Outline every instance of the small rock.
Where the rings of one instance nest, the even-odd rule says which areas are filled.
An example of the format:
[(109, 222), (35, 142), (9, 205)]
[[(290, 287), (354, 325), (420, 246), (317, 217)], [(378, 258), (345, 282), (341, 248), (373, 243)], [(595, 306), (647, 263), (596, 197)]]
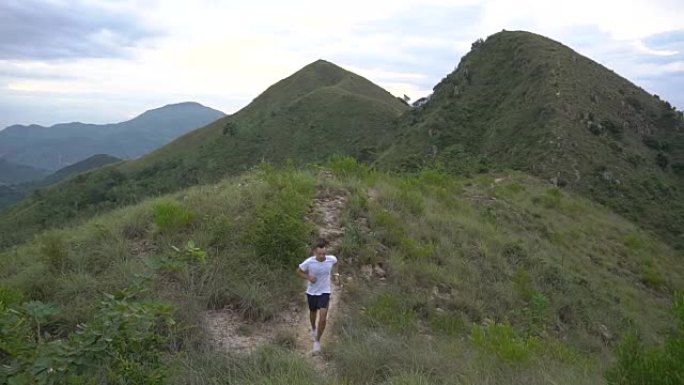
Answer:
[(599, 327), (599, 332), (601, 336), (606, 342), (611, 341), (613, 337), (606, 325), (602, 324), (600, 324)]
[(365, 265), (361, 267), (361, 275), (365, 278), (369, 278), (371, 277), (373, 273), (373, 269), (372, 265)]
[(381, 278), (387, 277), (386, 276), (386, 272), (380, 265), (376, 265), (373, 269), (373, 273), (377, 276)]

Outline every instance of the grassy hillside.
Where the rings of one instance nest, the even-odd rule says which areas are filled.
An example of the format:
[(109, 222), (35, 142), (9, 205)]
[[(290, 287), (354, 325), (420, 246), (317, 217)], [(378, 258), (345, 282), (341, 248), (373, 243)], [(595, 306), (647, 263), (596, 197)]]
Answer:
[[(328, 164), (329, 171), (287, 169), (277, 170), (265, 164), (245, 175), (149, 200), (90, 220), (79, 227), (42, 233), (32, 242), (0, 254), (0, 308), (14, 310), (0, 313), (0, 364), (14, 364), (12, 377), (21, 372), (40, 377), (46, 365), (65, 365), (67, 372), (54, 372), (52, 380), (66, 382), (67, 375), (117, 383), (124, 377), (150, 383), (217, 384), (221, 383), (324, 384), (500, 384), (601, 384), (619, 343), (632, 324), (648, 345), (658, 344), (675, 328), (672, 292), (683, 290), (684, 266), (672, 248), (601, 206), (519, 172), (505, 172), (465, 178), (428, 170), (413, 175), (395, 176), (370, 171), (349, 158), (337, 158)], [(242, 315), (245, 325), (241, 333), (276, 327), (281, 313), (301, 306), (301, 281), (294, 277), (293, 266), (307, 255), (306, 243), (316, 235), (305, 218), (315, 196), (346, 195), (344, 239), (338, 251), (346, 284), (341, 294), (343, 307), (324, 356), (334, 370), (321, 374), (292, 347), (293, 336), (285, 331), (252, 353), (226, 352), (214, 349), (202, 320), (206, 310), (227, 307)], [(365, 274), (366, 266), (382, 266), (382, 274)], [(120, 332), (105, 328), (114, 321)]]
[(23, 165), (14, 163), (1, 158), (0, 159), (0, 186), (5, 185), (19, 183), (42, 178), (49, 173), (47, 170), (35, 168), (27, 165)]
[(57, 226), (107, 210), (136, 202), (145, 197), (178, 190), (189, 186), (217, 181), (226, 174), (235, 174), (250, 168), (262, 160), (280, 164), (291, 160), (295, 165), (324, 160), (332, 154), (345, 154), (372, 161), (379, 147), (392, 137), (394, 121), (408, 107), (388, 93), (367, 80), (330, 63), (318, 60), (272, 86), (241, 111), (188, 134), (160, 149), (139, 159), (76, 177), (27, 200), (0, 215), (0, 232), (7, 235), (0, 240), (0, 247), (23, 241), (41, 229)]
[(472, 50), (462, 59), (457, 69), (438, 84), (427, 103), (411, 111), (400, 124), (401, 138), (379, 158), (378, 164), (384, 168), (415, 169), (428, 164), (439, 164), (447, 169), (458, 171), (510, 167), (528, 172), (595, 199), (657, 233), (679, 248), (684, 247), (684, 189), (681, 159), (684, 153), (684, 118), (669, 105), (595, 62), (552, 40), (527, 32), (501, 32), (475, 43)]

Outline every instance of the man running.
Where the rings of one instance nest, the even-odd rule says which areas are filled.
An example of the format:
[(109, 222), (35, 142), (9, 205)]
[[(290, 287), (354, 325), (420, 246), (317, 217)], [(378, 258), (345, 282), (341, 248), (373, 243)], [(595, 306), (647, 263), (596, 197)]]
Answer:
[[(306, 293), (310, 313), (311, 331), (311, 335), (314, 340), (313, 349), (313, 353), (320, 353), (320, 340), (325, 330), (329, 303), (332, 290), (331, 277), (339, 277), (337, 270), (337, 258), (332, 255), (326, 255), (326, 245), (325, 241), (318, 241), (314, 246), (314, 255), (308, 258), (300, 264), (297, 271), (298, 275), (308, 281)], [(316, 318), (318, 311), (320, 314), (318, 321), (318, 327), (316, 327)]]

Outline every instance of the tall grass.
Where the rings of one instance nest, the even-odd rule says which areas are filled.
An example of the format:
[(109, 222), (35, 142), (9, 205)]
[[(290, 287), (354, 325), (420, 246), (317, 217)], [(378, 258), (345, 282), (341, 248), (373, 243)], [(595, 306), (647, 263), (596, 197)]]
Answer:
[[(179, 366), (172, 383), (242, 384), (328, 383), (353, 384), (483, 384), (600, 383), (618, 340), (634, 326), (646, 345), (656, 344), (675, 318), (669, 313), (671, 292), (682, 288), (682, 264), (670, 248), (600, 206), (548, 188), (545, 184), (518, 173), (508, 173), (504, 182), (492, 183), (500, 175), (482, 175), (467, 180), (432, 170), (401, 176), (378, 173), (346, 158), (332, 159), (330, 172), (319, 175), (319, 170), (277, 169), (265, 164), (243, 176), (151, 200), (97, 218), (78, 227), (46, 232), (31, 242), (0, 254), (0, 303), (39, 301), (55, 304), (62, 310), (43, 325), (49, 339), (69, 339), (79, 324), (93, 317), (104, 292), (113, 292), (143, 282), (149, 288), (141, 297), (174, 305), (177, 325), (165, 359)], [(306, 256), (314, 228), (306, 219), (316, 192), (341, 193), (348, 197), (342, 220), (345, 232), (338, 254), (345, 282), (341, 307), (326, 358), (333, 369), (326, 378), (292, 350), (292, 336), (282, 336), (248, 356), (215, 351), (202, 325), (203, 311), (228, 307), (238, 312), (245, 323), (271, 322), (301, 297), (301, 282), (292, 274), (297, 263)], [(384, 273), (366, 277), (359, 271), (364, 265), (382, 266)], [(655, 353), (639, 353), (643, 363)]]

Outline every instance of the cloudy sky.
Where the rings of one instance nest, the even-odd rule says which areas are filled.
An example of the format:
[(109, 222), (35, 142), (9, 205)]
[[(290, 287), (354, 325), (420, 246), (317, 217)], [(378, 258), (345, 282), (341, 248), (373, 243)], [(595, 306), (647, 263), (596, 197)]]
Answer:
[(169, 0), (146, 1), (122, 0), (1, 0), (0, 5), (0, 126), (35, 123), (45, 125), (74, 121), (101, 123), (125, 121), (148, 109), (183, 101), (196, 101), (231, 114), (242, 107), (270, 85), (320, 57), (366, 77), (398, 96), (405, 93), (414, 99), (426, 95), (443, 76), (452, 71), (473, 41), (503, 30), (528, 30), (553, 38), (590, 57), (684, 110), (684, 1), (680, 0), (431, 0), (348, 0), (341, 2), (292, 0), (285, 1)]

